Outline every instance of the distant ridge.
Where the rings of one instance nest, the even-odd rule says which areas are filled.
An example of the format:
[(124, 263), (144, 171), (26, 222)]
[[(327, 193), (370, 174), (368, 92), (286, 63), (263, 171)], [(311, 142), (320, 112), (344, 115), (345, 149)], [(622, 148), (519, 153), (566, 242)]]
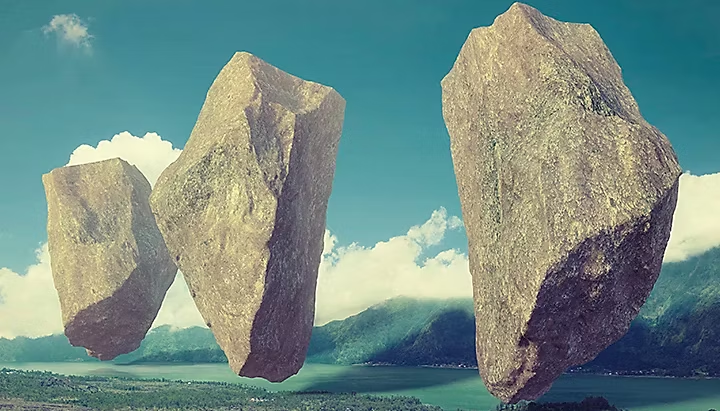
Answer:
[(401, 365), (464, 364), (475, 364), (473, 299), (421, 300), (404, 297), (398, 297), (374, 306), (361, 313), (341, 321), (335, 321), (314, 329), (307, 358), (308, 362), (339, 364), (385, 363)]

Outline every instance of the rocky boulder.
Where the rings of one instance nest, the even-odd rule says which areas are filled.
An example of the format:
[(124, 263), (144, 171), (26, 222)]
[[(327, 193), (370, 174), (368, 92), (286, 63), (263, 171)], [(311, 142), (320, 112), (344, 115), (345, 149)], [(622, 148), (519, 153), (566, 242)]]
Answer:
[(451, 150), (467, 234), (476, 313), (476, 349), (480, 373), (490, 393), (507, 402), (536, 399), (569, 367), (588, 362), (607, 346), (623, 336), (649, 294), (659, 274), (675, 208), (680, 170), (675, 154), (667, 138), (643, 119), (636, 103), (622, 79), (621, 70), (596, 31), (590, 25), (559, 22), (517, 2), (490, 26), (472, 30), (449, 74), (442, 81), (443, 114), (451, 139)]
[(89, 354), (102, 360), (108, 360), (137, 349), (157, 315), (166, 292), (172, 283), (177, 269), (168, 252), (149, 205), (151, 186), (139, 170), (121, 159), (117, 158), (98, 162), (57, 168), (42, 176), (48, 204), (48, 242), (53, 279), (59, 296), (65, 333), (72, 345), (85, 347)]
[(184, 276), (198, 309), (228, 358), (231, 368), (239, 375), (281, 381), (296, 373), (304, 362), (313, 323), (317, 275), (323, 246), (327, 203), (330, 196), (346, 102), (331, 88), (290, 75), (247, 53), (236, 53), (219, 74), (210, 88), (196, 124), (180, 157), (161, 174), (151, 196), (151, 206), (173, 257)]

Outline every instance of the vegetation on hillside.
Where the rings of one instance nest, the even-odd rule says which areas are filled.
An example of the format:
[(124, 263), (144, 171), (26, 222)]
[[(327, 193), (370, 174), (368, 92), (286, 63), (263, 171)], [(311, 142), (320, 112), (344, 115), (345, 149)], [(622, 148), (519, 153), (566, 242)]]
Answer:
[(168, 362), (204, 362), (208, 363), (221, 362), (227, 362), (227, 358), (217, 344), (212, 332), (208, 328), (192, 327), (185, 329), (174, 329), (166, 325), (152, 330), (142, 342), (140, 347), (134, 352), (116, 357), (114, 362), (122, 364), (149, 362), (161, 363)]
[(408, 397), (393, 397), (329, 393), (325, 392), (269, 392), (263, 389), (236, 384), (155, 380), (136, 380), (117, 378), (64, 376), (46, 372), (26, 372), (2, 368), (0, 372), (0, 408), (10, 407), (29, 402), (40, 409), (48, 409), (42, 405), (53, 404), (72, 406), (73, 409), (112, 410), (116, 409), (153, 410), (225, 410), (268, 411), (272, 410), (299, 411), (324, 410), (328, 411), (363, 410), (387, 411), (394, 410), (421, 411), (442, 411), (439, 407), (424, 405), (417, 399)]
[[(227, 362), (227, 358), (217, 344), (211, 331), (205, 328), (197, 327), (175, 330), (168, 326), (162, 326), (151, 330), (142, 342), (140, 347), (131, 353), (118, 356), (113, 362), (121, 364), (127, 364), (149, 362), (157, 362), (161, 363), (170, 362)], [(0, 339), (0, 363), (21, 362), (95, 361), (99, 361), (92, 357), (88, 356), (84, 348), (71, 346), (66, 337), (62, 334), (34, 339), (21, 337), (10, 340), (6, 339)]]
[[(384, 363), (408, 365), (421, 365), (439, 363), (445, 364), (447, 359), (457, 359), (461, 362), (474, 362), (474, 327), (473, 304), (471, 299), (443, 300), (421, 300), (404, 297), (398, 297), (374, 306), (359, 314), (340, 321), (335, 321), (314, 329), (307, 357), (309, 362), (337, 364)], [(467, 349), (468, 325), (471, 325), (470, 348), (473, 355), (467, 356)], [(456, 340), (461, 335), (465, 340)]]
[(472, 299), (460, 301), (431, 316), (425, 326), (417, 332), (413, 333), (384, 349), (370, 356), (369, 361), (376, 363), (388, 363), (407, 366), (428, 365), (442, 366), (449, 365), (464, 367), (476, 367), (475, 340), (475, 323)]
[(64, 335), (60, 334), (37, 338), (18, 337), (13, 339), (0, 338), (0, 362), (46, 362), (69, 361), (80, 361), (97, 360), (87, 355), (84, 348), (71, 346)]
[[(439, 407), (422, 404), (417, 398), (397, 396), (373, 396), (360, 394), (332, 393), (323, 391), (309, 392), (270, 392), (260, 388), (231, 383), (170, 381), (162, 379), (143, 380), (113, 377), (92, 376), (94, 377), (65, 376), (47, 372), (31, 372), (0, 368), (0, 408), (13, 407), (24, 407), (28, 409), (111, 410), (118, 409), (149, 410), (235, 410), (258, 411), (262, 410), (305, 411), (315, 410), (332, 411), (361, 410), (384, 411), (443, 411)], [(621, 411), (602, 397), (589, 397), (578, 403), (547, 403), (523, 402), (513, 405), (500, 404), (495, 411)]]
[(590, 371), (609, 371), (636, 374), (648, 373), (677, 376), (720, 376), (720, 300), (720, 248), (716, 248), (682, 262), (664, 264), (661, 274), (648, 300), (624, 337), (601, 353), (583, 368)]

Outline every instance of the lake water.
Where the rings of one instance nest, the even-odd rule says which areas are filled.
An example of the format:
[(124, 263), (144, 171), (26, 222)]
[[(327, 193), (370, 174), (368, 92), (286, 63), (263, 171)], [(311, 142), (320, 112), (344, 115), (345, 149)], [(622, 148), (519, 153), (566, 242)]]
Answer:
[[(0, 364), (1, 367), (29, 370), (44, 370), (67, 375), (90, 375), (123, 376), (137, 378), (160, 378), (183, 380), (237, 382), (262, 387), (272, 391), (322, 390), (336, 392), (354, 392), (381, 395), (404, 395), (417, 397), (424, 403), (436, 405), (450, 411), (458, 409), (490, 411), (499, 403), (484, 387), (476, 370), (402, 367), (369, 367), (308, 364), (296, 375), (281, 383), (270, 383), (261, 379), (242, 378), (235, 376), (226, 364), (168, 365), (136, 365), (122, 366), (109, 363), (86, 362), (82, 363), (18, 363)], [(712, 408), (720, 409), (720, 379), (686, 379), (576, 375), (563, 375), (541, 400), (546, 401), (578, 401), (589, 395), (603, 396), (616, 406), (634, 411), (707, 411)]]

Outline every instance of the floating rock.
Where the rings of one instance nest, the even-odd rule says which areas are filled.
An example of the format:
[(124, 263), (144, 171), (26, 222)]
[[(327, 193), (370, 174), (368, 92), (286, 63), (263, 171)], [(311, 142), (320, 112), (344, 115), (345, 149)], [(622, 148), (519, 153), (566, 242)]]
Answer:
[(651, 290), (659, 273), (675, 210), (680, 169), (674, 152), (667, 138), (643, 119), (633, 98), (622, 79), (621, 70), (596, 31), (590, 25), (559, 22), (517, 2), (490, 26), (472, 30), (451, 71), (442, 81), (443, 114), (451, 139), (451, 149), (468, 240), (476, 310), (476, 346), (480, 373), (491, 394), (507, 402), (537, 399), (569, 367), (583, 364), (624, 335)]
[(85, 347), (90, 355), (103, 360), (109, 360), (138, 348), (155, 318), (177, 271), (154, 220), (149, 204), (151, 186), (139, 170), (121, 159), (117, 158), (98, 162), (57, 168), (42, 176), (48, 204), (48, 239), (53, 279), (59, 296), (65, 333), (72, 345)]
[(327, 204), (330, 196), (346, 101), (331, 88), (292, 76), (247, 53), (236, 53), (212, 84), (193, 131), (180, 157), (162, 173), (151, 195), (151, 206), (170, 251), (184, 276), (198, 309), (226, 355), (234, 372), (242, 376), (264, 378), (270, 381), (281, 381), (298, 372), (304, 361), (313, 325), (317, 275), (323, 246)]

